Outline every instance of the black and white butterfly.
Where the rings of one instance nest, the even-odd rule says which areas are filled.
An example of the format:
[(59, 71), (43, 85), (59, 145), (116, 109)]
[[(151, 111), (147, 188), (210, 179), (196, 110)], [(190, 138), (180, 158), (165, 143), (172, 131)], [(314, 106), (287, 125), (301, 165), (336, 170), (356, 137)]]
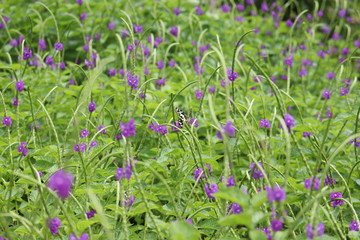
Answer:
[(177, 107), (176, 106), (176, 111), (178, 116), (178, 120), (179, 128), (183, 128), (184, 123), (187, 122), (188, 118), (182, 110)]

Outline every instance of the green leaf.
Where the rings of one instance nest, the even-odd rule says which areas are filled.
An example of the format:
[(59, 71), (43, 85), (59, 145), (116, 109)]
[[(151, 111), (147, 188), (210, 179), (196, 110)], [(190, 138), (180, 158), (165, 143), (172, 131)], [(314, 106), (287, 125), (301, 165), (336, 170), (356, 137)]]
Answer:
[(171, 239), (178, 240), (195, 240), (200, 239), (200, 234), (193, 226), (188, 223), (184, 221), (181, 221), (177, 222), (172, 222), (169, 230), (171, 238)]
[(241, 191), (241, 190), (234, 187), (228, 187), (218, 191), (218, 192), (212, 195), (216, 197), (217, 198), (221, 198), (229, 201), (239, 203), (242, 208), (246, 208), (249, 204), (249, 195), (246, 194)]
[(95, 216), (94, 218), (86, 220), (82, 220), (78, 221), (76, 225), (77, 225), (77, 227), (80, 232), (84, 232), (86, 228), (87, 228), (91, 225), (95, 223), (99, 222), (97, 218), (96, 220)]
[(253, 213), (249, 211), (248, 212), (244, 212), (239, 214), (234, 214), (227, 216), (224, 217), (219, 220), (219, 224), (222, 226), (229, 226), (244, 225), (247, 227), (252, 229), (253, 228), (252, 217)]
[(267, 240), (267, 237), (265, 233), (259, 230), (251, 230), (249, 234), (251, 240)]

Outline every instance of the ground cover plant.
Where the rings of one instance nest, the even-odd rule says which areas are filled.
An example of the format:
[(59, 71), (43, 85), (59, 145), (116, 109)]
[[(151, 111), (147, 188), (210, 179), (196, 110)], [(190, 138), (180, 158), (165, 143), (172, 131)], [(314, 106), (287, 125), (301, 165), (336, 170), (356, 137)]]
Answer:
[(170, 1), (91, 1), (87, 0), (25, 1), (0, 1), (0, 94), (2, 123), (0, 129), (0, 239), (257, 239), (359, 239), (360, 187), (359, 155), (360, 139), (359, 123), (360, 107), (358, 76), (360, 67), (359, 6), (358, 1)]

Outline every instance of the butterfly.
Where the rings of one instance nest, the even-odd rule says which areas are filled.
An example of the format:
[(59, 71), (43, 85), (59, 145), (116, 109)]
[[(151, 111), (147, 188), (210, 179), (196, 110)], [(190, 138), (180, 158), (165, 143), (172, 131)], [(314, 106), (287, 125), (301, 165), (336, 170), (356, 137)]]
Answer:
[(177, 107), (176, 106), (176, 111), (178, 116), (178, 120), (179, 128), (183, 128), (184, 122), (186, 122), (188, 118), (182, 110)]

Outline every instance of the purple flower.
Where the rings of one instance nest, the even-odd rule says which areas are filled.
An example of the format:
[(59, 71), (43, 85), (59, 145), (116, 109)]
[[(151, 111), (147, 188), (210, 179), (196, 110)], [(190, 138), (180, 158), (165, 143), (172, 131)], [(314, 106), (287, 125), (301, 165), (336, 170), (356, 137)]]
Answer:
[(196, 99), (201, 99), (203, 96), (203, 92), (199, 90), (197, 90), (196, 89), (195, 94)]
[(218, 185), (216, 184), (210, 184), (210, 185), (206, 183), (204, 187), (204, 190), (206, 194), (209, 199), (213, 199), (215, 197), (212, 194), (217, 192), (218, 190)]
[(139, 34), (143, 32), (143, 28), (142, 25), (138, 25), (134, 24), (133, 26), (134, 30), (135, 33), (139, 33)]
[[(295, 125), (295, 121), (294, 119), (290, 114), (286, 113), (284, 115), (284, 120), (287, 127), (289, 129), (293, 128)], [(281, 126), (280, 126), (281, 128), (283, 127)]]
[(3, 117), (2, 122), (3, 126), (7, 127), (12, 125), (12, 120), (10, 116), (5, 116), (7, 117)]
[[(252, 162), (249, 167), (250, 169), (250, 175), (255, 179), (264, 178), (264, 176), (261, 170), (256, 166), (254, 162)], [(258, 164), (260, 165), (261, 169), (263, 169), (263, 167), (262, 163), (259, 162)]]
[(70, 234), (69, 239), (70, 240), (87, 240), (89, 239), (89, 235), (88, 233), (84, 233), (79, 237), (81, 238), (75, 238), (77, 237), (73, 234)]
[(311, 188), (316, 191), (319, 190), (320, 185), (320, 181), (319, 178), (315, 177), (316, 178), (310, 177), (312, 178), (306, 179), (304, 181), (304, 185), (306, 189), (310, 190)]
[(234, 19), (235, 21), (243, 23), (241, 22), (244, 22), (244, 17), (236, 16)]
[(80, 150), (83, 154), (86, 148), (86, 143), (82, 142), (84, 143), (76, 144), (74, 146), (74, 152), (79, 152)]
[(47, 65), (51, 65), (50, 66), (54, 64), (54, 61), (52, 57), (51, 56), (47, 56), (45, 60), (45, 64)]
[(48, 183), (48, 187), (57, 193), (57, 194), (60, 198), (64, 199), (70, 195), (70, 192), (73, 181), (73, 177), (74, 178), (72, 174), (64, 171), (65, 170), (58, 170), (57, 172), (52, 175), (49, 179)]
[(117, 72), (116, 69), (109, 69), (108, 72), (108, 76), (112, 77), (116, 75)]
[(344, 18), (346, 14), (346, 9), (340, 9), (338, 13), (338, 14), (340, 18)]
[(285, 190), (282, 189), (278, 186), (276, 186), (272, 189), (266, 186), (267, 195), (269, 202), (272, 203), (274, 201), (278, 202), (283, 201), (286, 199), (286, 194)]
[(284, 64), (291, 67), (293, 63), (293, 55), (292, 54), (290, 55), (286, 58), (285, 57)]
[(17, 47), (18, 46), (18, 42), (17, 39), (11, 39), (9, 43), (9, 45), (13, 47)]
[(210, 93), (214, 93), (216, 89), (214, 86), (210, 86), (208, 89), (209, 94)]
[(98, 143), (94, 140), (90, 143), (89, 147), (89, 151), (92, 147), (98, 146)]
[(243, 210), (242, 210), (241, 206), (237, 203), (233, 203), (230, 205), (228, 205), (227, 213), (231, 215), (232, 214), (238, 214), (242, 213)]
[(61, 225), (61, 221), (60, 219), (56, 217), (57, 218), (50, 219), (50, 218), (46, 220), (46, 224), (50, 230), (52, 235), (54, 235), (58, 233), (58, 229), (62, 224)]
[(167, 85), (166, 84), (166, 78), (161, 78), (156, 81), (156, 86), (158, 87)]
[(308, 69), (302, 66), (298, 73), (299, 78), (300, 77), (303, 77), (307, 75), (308, 74), (307, 70)]
[(28, 47), (24, 47), (23, 58), (23, 60), (26, 60), (32, 58), (32, 50)]
[(201, 10), (203, 9), (199, 6), (196, 6), (195, 9), (196, 14), (198, 15), (202, 15), (205, 13)]
[(312, 225), (310, 223), (306, 225), (306, 230), (307, 238), (309, 239), (313, 239), (314, 236), (313, 231)]
[(26, 156), (28, 152), (28, 148), (24, 147), (27, 145), (27, 142), (21, 142), (17, 150), (20, 154), (21, 152), (23, 156)]
[(108, 24), (108, 28), (111, 32), (113, 30), (116, 24), (115, 22), (111, 22), (109, 23)]
[(344, 88), (340, 87), (340, 94), (341, 96), (345, 96), (349, 93), (349, 89), (348, 88)]
[(194, 170), (194, 179), (195, 181), (199, 181), (202, 179), (200, 178), (205, 178), (204, 170), (201, 168), (197, 168), (197, 166)]
[(84, 21), (87, 17), (88, 13), (86, 12), (82, 12), (84, 13), (81, 13), (80, 17), (80, 21)]
[(13, 106), (18, 106), (19, 104), (18, 100), (15, 96), (13, 99)]
[(352, 221), (351, 223), (350, 221), (349, 227), (350, 231), (357, 231), (358, 233), (359, 229), (359, 223), (356, 221)]
[[(235, 135), (235, 129), (231, 121), (229, 121), (225, 124), (226, 125), (221, 127), (222, 129), (222, 133), (227, 135), (231, 137), (234, 137)], [(216, 136), (217, 134), (217, 137), (221, 140), (223, 139), (222, 135), (220, 131), (217, 131)]]
[(138, 75), (132, 76), (130, 72), (127, 73), (127, 78), (128, 84), (131, 88), (132, 87), (133, 90), (137, 90), (139, 81), (139, 77)]
[(155, 123), (156, 124), (150, 124), (149, 127), (152, 131), (159, 133), (162, 133), (160, 134), (164, 135), (168, 133), (167, 127), (162, 125), (159, 125)]
[(266, 119), (261, 119), (260, 122), (260, 128), (269, 128), (270, 130), (271, 124), (270, 126), (270, 121)]
[(341, 50), (341, 54), (345, 56), (347, 56), (349, 52), (349, 48), (344, 48)]
[(176, 16), (180, 15), (181, 12), (179, 8), (175, 7), (173, 11)]
[(95, 41), (96, 40), (100, 40), (101, 36), (101, 33), (96, 33), (94, 36)]
[(42, 171), (38, 171), (39, 178), (40, 177), (44, 176), (43, 175), (43, 172)]
[(199, 124), (196, 118), (192, 118), (187, 122), (191, 125), (195, 125), (194, 126), (196, 129), (199, 125)]
[(210, 48), (211, 46), (211, 44), (207, 44), (199, 46), (199, 50), (200, 52), (204, 52)]
[(235, 180), (233, 175), (230, 175), (228, 179), (227, 180), (226, 186), (228, 187), (235, 186)]
[(80, 138), (82, 138), (90, 136), (90, 134), (87, 129), (82, 129), (80, 134)]
[(330, 194), (330, 198), (332, 203), (332, 207), (335, 208), (338, 206), (342, 206), (344, 201), (340, 199), (337, 198), (343, 198), (342, 194), (339, 192), (334, 192)]
[(327, 73), (327, 78), (330, 79), (334, 79), (335, 77), (335, 73), (331, 72)]
[(227, 71), (228, 79), (232, 82), (234, 82), (238, 77), (238, 73), (236, 72), (232, 72), (232, 69), (228, 68), (230, 69), (227, 69)]
[(223, 4), (221, 7), (222, 11), (225, 13), (232, 11), (231, 10), (231, 6), (227, 4)]
[(91, 101), (88, 107), (89, 112), (91, 113), (95, 111), (96, 109), (96, 103), (93, 101)]
[(25, 85), (24, 81), (17, 81), (15, 84), (15, 86), (16, 90), (20, 92), (24, 90), (24, 85)]
[(106, 134), (106, 130), (104, 126), (103, 125), (99, 125), (101, 126), (98, 126), (97, 131), (101, 131), (102, 134)]
[(178, 33), (179, 29), (177, 26), (172, 26), (170, 30), (170, 32), (173, 36), (178, 37)]
[(313, 133), (307, 132), (303, 132), (303, 136), (302, 134), (303, 137), (308, 137), (313, 135)]
[(83, 0), (76, 0), (76, 4), (81, 5), (83, 4)]
[(266, 2), (262, 2), (261, 5), (261, 9), (264, 13), (265, 12), (269, 11), (269, 8), (267, 3)]
[(317, 231), (317, 235), (321, 237), (323, 234), (325, 229), (325, 225), (321, 222), (319, 224), (318, 222)]
[(88, 219), (93, 218), (96, 212), (95, 208), (94, 210), (93, 208), (90, 212), (86, 212), (86, 215)]
[(174, 59), (171, 59), (168, 64), (169, 64), (169, 67), (175, 67), (176, 65), (176, 63)]
[(330, 99), (330, 90), (329, 89), (325, 89), (322, 94), (323, 99)]
[(116, 180), (119, 180), (125, 178), (129, 180), (130, 179), (132, 175), (132, 171), (131, 170), (132, 166), (130, 165), (126, 165), (125, 169), (123, 168), (117, 168), (116, 171), (116, 176), (115, 174)]
[(324, 11), (323, 10), (319, 10), (317, 13), (317, 15), (319, 18), (323, 16), (324, 15)]
[(325, 179), (325, 184), (326, 186), (331, 185), (335, 185), (336, 184), (336, 180), (334, 178), (333, 179), (329, 173)]
[(163, 69), (165, 64), (164, 63), (162, 60), (159, 60), (157, 63), (157, 67), (159, 70)]
[(130, 119), (130, 120), (128, 123), (124, 123), (120, 122), (120, 126), (122, 133), (121, 131), (122, 136), (126, 137), (127, 138), (131, 136), (135, 136), (136, 134), (136, 128), (135, 124), (134, 119)]
[(360, 48), (360, 40), (354, 40), (354, 45), (355, 47)]
[(122, 38), (126, 38), (130, 33), (127, 29), (124, 29), (121, 34), (121, 36)]
[(237, 4), (236, 7), (238, 11), (244, 11), (245, 9), (245, 5), (241, 4)]
[(55, 50), (60, 51), (64, 50), (63, 49), (63, 44), (60, 42), (56, 42), (54, 45)]
[(289, 18), (286, 22), (286, 26), (291, 28), (293, 25), (293, 23)]
[(283, 224), (280, 220), (276, 219), (273, 219), (271, 222), (271, 228), (274, 232), (281, 231), (283, 228)]

